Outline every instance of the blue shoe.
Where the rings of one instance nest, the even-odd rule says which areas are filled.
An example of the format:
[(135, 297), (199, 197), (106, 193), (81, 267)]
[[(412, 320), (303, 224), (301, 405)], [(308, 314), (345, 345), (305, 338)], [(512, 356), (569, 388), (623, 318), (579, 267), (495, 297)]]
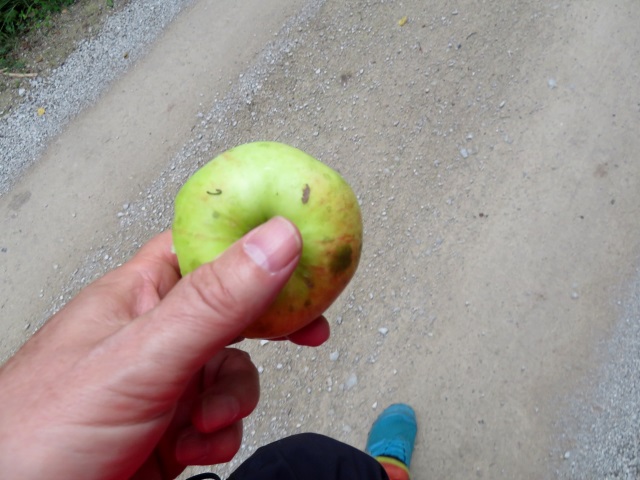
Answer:
[(408, 405), (404, 404), (393, 404), (382, 412), (373, 424), (370, 431), (365, 451), (375, 458), (382, 457), (388, 457), (398, 460), (408, 468), (410, 464), (415, 442), (415, 438), (417, 433), (417, 423), (414, 410)]

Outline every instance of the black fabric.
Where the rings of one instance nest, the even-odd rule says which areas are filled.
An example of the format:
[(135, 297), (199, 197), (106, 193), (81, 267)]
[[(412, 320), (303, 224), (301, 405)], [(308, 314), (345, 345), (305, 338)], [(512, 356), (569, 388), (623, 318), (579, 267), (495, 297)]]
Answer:
[(341, 442), (322, 435), (311, 433), (304, 433), (285, 438), (260, 448), (231, 475), (228, 480), (389, 480), (383, 468), (379, 462), (364, 452)]

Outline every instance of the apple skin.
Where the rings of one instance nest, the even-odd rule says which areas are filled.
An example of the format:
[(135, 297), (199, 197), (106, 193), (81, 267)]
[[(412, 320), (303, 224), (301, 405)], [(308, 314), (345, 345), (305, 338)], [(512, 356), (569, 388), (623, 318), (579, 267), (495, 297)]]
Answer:
[(319, 317), (333, 302), (345, 288), (357, 269), (362, 247), (362, 219), (357, 199), (347, 182), (335, 171), (299, 149), (278, 142), (256, 142), (238, 146), (222, 153), (193, 174), (179, 191), (175, 201), (175, 214), (172, 228), (173, 242), (182, 275), (186, 275), (201, 265), (216, 258), (232, 244), (253, 229), (275, 216), (283, 216), (295, 224), (302, 236), (303, 248), (297, 268), (270, 308), (242, 334), (247, 338), (279, 338), (293, 333)]

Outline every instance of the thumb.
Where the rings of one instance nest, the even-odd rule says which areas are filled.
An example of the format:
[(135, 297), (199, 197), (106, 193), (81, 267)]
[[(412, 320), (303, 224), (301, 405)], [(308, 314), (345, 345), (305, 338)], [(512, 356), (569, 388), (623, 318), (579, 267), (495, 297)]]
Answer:
[(270, 306), (296, 267), (301, 253), (302, 241), (297, 228), (283, 217), (275, 217), (252, 231), (234, 244), (214, 261), (203, 265), (181, 279), (176, 285), (156, 307), (130, 326), (137, 331), (130, 337), (134, 342), (136, 337), (144, 343), (137, 343), (141, 361), (149, 365), (161, 365), (167, 375), (169, 369), (179, 375), (184, 374), (187, 379), (218, 351), (235, 339)]

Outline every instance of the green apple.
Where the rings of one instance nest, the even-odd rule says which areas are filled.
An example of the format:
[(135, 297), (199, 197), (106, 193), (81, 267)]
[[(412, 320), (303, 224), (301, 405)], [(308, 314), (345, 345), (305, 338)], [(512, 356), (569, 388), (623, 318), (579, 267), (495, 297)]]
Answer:
[(285, 336), (305, 326), (322, 314), (340, 294), (354, 275), (360, 258), (362, 242), (362, 219), (357, 199), (349, 185), (338, 173), (299, 149), (277, 142), (256, 142), (242, 145), (226, 151), (198, 170), (182, 187), (175, 200), (175, 215), (172, 229), (174, 246), (182, 274), (186, 275), (204, 263), (212, 261), (233, 243), (251, 230), (275, 216), (282, 216), (293, 222), (300, 232), (303, 242), (303, 250), (295, 272), (269, 309), (242, 334), (248, 338), (276, 338)]

